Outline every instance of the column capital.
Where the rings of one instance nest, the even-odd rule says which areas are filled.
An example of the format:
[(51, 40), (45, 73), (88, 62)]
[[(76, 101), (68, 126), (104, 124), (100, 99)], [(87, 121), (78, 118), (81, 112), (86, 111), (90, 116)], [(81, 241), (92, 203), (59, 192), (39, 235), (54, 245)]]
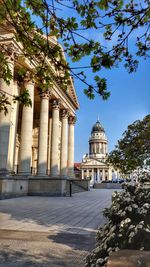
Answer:
[(74, 125), (76, 121), (77, 120), (75, 116), (69, 116), (68, 124), (69, 122), (69, 124), (73, 124)]
[(49, 99), (52, 94), (49, 90), (45, 90), (45, 91), (40, 92), (40, 95), (42, 99)]
[(15, 47), (13, 43), (12, 42), (10, 43), (5, 43), (1, 44), (1, 49), (4, 54), (5, 54), (6, 58), (10, 61), (14, 61), (14, 56), (16, 51), (17, 52)]
[(61, 118), (68, 118), (69, 114), (67, 109), (63, 109), (62, 111), (61, 109)]
[(35, 83), (32, 73), (30, 71), (26, 71), (24, 78), (24, 83), (28, 83), (35, 84)]
[(54, 99), (52, 102), (52, 109), (59, 109), (60, 107), (60, 100), (58, 99)]

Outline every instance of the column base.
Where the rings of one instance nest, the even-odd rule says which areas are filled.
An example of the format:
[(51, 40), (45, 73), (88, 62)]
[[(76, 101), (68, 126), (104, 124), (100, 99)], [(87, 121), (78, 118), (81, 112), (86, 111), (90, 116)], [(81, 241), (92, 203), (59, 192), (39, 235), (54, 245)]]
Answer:
[(67, 174), (60, 174), (60, 178), (63, 179), (68, 179), (69, 178)]
[(3, 177), (8, 177), (16, 175), (15, 174), (15, 172), (14, 171), (10, 171), (5, 169), (3, 171), (1, 168), (0, 173), (0, 178)]
[(0, 169), (0, 175), (3, 174), (1, 175), (5, 174), (9, 174), (9, 171), (6, 169)]
[(31, 176), (31, 173), (25, 172), (18, 172), (17, 176), (18, 174), (18, 176), (27, 177)]
[(49, 178), (49, 175), (47, 174), (38, 173), (35, 175), (30, 177), (34, 177), (45, 178)]

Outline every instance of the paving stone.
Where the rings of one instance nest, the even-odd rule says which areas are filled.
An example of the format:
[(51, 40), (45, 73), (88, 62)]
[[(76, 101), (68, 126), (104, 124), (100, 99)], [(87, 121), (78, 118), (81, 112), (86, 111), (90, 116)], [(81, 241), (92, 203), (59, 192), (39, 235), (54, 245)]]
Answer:
[(102, 212), (104, 208), (109, 206), (111, 202), (111, 195), (114, 190), (96, 190), (75, 194), (71, 197), (23, 197), (14, 199), (0, 200), (0, 267), (23, 267), (27, 266), (48, 267), (80, 267), (84, 266), (84, 259), (90, 249), (94, 248), (96, 229), (105, 222)]

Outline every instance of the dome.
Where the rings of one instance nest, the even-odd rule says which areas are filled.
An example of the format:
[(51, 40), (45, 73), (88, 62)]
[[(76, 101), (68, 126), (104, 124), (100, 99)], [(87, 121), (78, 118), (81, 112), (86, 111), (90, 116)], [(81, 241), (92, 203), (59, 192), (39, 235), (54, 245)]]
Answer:
[(93, 125), (92, 129), (91, 134), (95, 132), (104, 132), (104, 129), (101, 125), (99, 121), (99, 120)]

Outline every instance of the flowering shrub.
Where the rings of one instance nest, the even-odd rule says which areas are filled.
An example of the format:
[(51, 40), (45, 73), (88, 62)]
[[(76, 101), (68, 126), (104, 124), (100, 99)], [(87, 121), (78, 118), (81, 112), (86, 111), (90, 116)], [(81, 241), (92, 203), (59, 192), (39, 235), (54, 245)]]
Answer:
[(86, 261), (86, 267), (97, 267), (106, 266), (109, 255), (114, 251), (121, 249), (129, 249), (150, 250), (150, 192), (150, 188), (141, 185), (137, 186), (127, 184), (123, 184), (124, 190), (120, 192), (114, 192), (112, 196), (112, 203), (111, 207), (104, 210), (104, 214), (108, 221), (104, 226), (99, 228), (97, 236), (97, 242), (96, 247), (91, 254), (87, 256)]

